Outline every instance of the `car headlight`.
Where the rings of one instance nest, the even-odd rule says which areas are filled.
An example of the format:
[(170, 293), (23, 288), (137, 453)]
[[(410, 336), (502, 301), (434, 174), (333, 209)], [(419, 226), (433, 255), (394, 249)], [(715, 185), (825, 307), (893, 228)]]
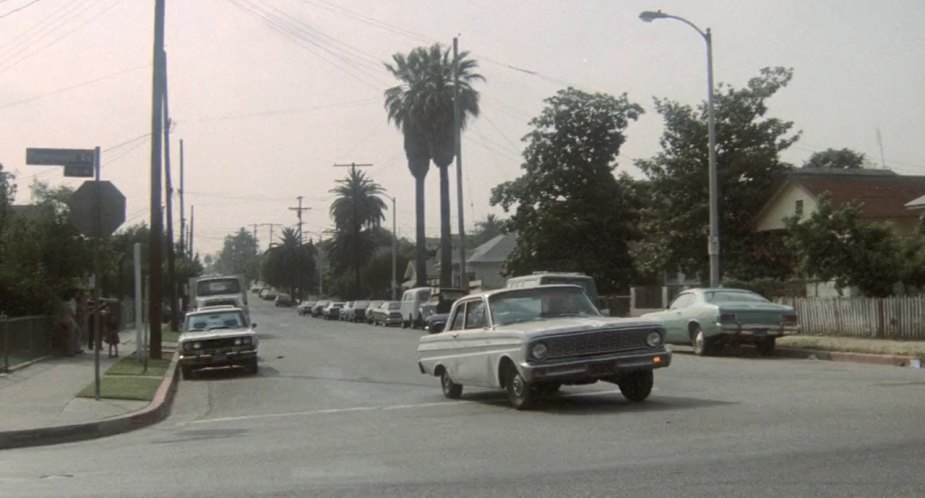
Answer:
[(202, 342), (194, 342), (192, 345), (192, 349), (201, 349), (202, 344), (200, 343)]
[(543, 342), (537, 342), (531, 346), (530, 353), (532, 358), (536, 360), (541, 360), (545, 359), (548, 355), (548, 349), (547, 345)]
[(234, 345), (238, 346), (243, 344), (243, 339), (241, 338), (235, 338), (234, 343)]
[(660, 332), (652, 330), (646, 337), (646, 342), (649, 347), (656, 347), (662, 344), (662, 336)]
[(245, 337), (241, 339), (243, 345), (251, 345), (252, 343), (252, 339), (249, 337)]
[(188, 351), (192, 349), (192, 343), (188, 342), (186, 342), (182, 344), (182, 348), (184, 351)]

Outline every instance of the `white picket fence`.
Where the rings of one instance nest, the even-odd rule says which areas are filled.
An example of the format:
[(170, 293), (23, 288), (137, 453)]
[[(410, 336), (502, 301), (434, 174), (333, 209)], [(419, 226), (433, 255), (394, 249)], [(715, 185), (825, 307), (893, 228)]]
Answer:
[(925, 296), (909, 297), (873, 298), (856, 297), (852, 298), (777, 298), (776, 302), (793, 306), (796, 310), (805, 334), (878, 338), (905, 340), (925, 340)]

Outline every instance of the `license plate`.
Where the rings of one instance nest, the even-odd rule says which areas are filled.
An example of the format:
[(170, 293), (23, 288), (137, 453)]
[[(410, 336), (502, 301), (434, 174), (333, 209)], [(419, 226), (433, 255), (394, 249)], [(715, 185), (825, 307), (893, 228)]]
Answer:
[(214, 353), (212, 356), (212, 361), (215, 362), (223, 362), (227, 361), (227, 357), (225, 353)]
[(753, 333), (754, 336), (758, 337), (762, 337), (766, 336), (768, 331), (766, 330), (755, 330)]

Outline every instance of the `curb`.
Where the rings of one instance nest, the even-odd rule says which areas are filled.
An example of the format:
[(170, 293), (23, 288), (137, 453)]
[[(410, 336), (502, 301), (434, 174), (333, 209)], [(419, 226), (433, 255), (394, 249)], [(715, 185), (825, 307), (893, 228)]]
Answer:
[(17, 364), (9, 367), (8, 371), (3, 373), (12, 373), (42, 361), (51, 357), (51, 355), (44, 355), (46, 356), (41, 356), (28, 361)]
[(99, 421), (77, 424), (11, 431), (0, 432), (0, 450), (36, 446), (58, 444), (106, 437), (136, 430), (153, 425), (163, 420), (169, 415), (179, 377), (177, 373), (179, 356), (175, 352), (166, 373), (150, 403), (143, 408), (120, 416)]
[(919, 358), (914, 356), (860, 353), (827, 351), (821, 350), (779, 348), (775, 351), (777, 356), (802, 358), (830, 361), (848, 362), (866, 364), (891, 366), (902, 367), (910, 367), (913, 361)]

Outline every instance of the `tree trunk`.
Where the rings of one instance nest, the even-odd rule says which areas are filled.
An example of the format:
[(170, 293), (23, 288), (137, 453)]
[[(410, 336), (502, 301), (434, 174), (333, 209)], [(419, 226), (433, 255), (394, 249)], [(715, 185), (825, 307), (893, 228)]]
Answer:
[(415, 176), (415, 191), (416, 235), (416, 258), (415, 265), (416, 281), (415, 286), (420, 287), (426, 285), (427, 281), (426, 259), (427, 259), (425, 240), (425, 205), (424, 201), (425, 197), (425, 177), (423, 176)]
[(450, 231), (450, 207), (448, 175), (448, 164), (446, 165), (437, 165), (440, 173), (440, 236), (441, 240), (440, 247), (440, 287), (452, 287), (452, 249)]

